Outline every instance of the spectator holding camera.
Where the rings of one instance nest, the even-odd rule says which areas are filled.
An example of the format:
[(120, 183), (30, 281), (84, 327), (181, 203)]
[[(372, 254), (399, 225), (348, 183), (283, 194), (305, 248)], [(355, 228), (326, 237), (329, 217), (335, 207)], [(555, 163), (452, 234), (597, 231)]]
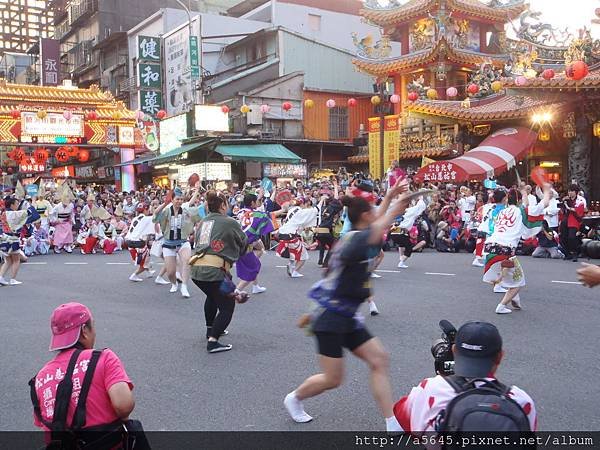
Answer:
[(567, 252), (566, 259), (572, 259), (573, 262), (577, 262), (577, 260), (579, 249), (579, 239), (577, 234), (581, 226), (585, 211), (585, 206), (582, 198), (578, 195), (579, 189), (577, 185), (573, 184), (569, 187), (568, 194), (563, 200), (563, 206), (565, 214), (565, 218), (567, 231)]
[[(518, 387), (504, 385), (497, 380), (495, 374), (504, 356), (501, 337), (497, 328), (491, 323), (471, 321), (466, 323), (459, 328), (452, 349), (455, 361), (454, 375), (444, 376), (439, 374), (435, 377), (423, 379), (408, 395), (400, 399), (394, 406), (394, 415), (405, 432), (420, 436), (426, 431), (441, 434), (447, 431), (526, 432), (537, 430), (537, 412), (533, 401), (527, 393)], [(470, 404), (476, 409), (476, 414), (464, 415), (465, 408)], [(489, 397), (490, 401), (474, 400), (479, 397), (472, 394), (477, 394)], [(463, 425), (456, 427), (457, 422)]]

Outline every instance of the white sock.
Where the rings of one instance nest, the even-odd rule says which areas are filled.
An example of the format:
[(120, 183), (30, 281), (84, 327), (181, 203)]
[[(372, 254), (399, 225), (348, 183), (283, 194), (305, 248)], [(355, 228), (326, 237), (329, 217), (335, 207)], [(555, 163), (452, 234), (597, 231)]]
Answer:
[(385, 419), (386, 423), (386, 431), (391, 432), (389, 431), (396, 432), (402, 432), (404, 431), (399, 423), (395, 417), (396, 416), (392, 416)]

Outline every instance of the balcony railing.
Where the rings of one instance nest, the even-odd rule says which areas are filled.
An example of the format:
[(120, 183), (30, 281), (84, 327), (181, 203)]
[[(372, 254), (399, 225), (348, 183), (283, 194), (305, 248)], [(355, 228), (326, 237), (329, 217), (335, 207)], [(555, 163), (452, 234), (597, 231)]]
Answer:
[(97, 64), (97, 54), (93, 52), (92, 48), (93, 44), (93, 41), (84, 41), (74, 46), (69, 52), (72, 56), (73, 60), (73, 71), (80, 71), (88, 67), (91, 67)]
[(89, 16), (98, 10), (98, 0), (81, 0), (79, 3), (70, 5), (69, 9), (70, 23), (73, 24), (79, 20), (85, 17)]
[(54, 38), (59, 40), (63, 38), (71, 29), (71, 27), (68, 21), (65, 21), (55, 26), (54, 33)]

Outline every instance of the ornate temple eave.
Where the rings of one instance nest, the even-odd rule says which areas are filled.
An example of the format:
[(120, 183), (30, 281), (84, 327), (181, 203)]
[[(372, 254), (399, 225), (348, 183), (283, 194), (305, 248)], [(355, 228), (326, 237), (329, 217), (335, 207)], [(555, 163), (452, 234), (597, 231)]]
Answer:
[[(389, 8), (380, 8), (370, 7), (367, 3), (360, 13), (363, 17), (369, 21), (380, 26), (398, 25), (427, 15), (433, 9), (437, 7), (438, 0), (411, 0), (403, 5)], [(476, 18), (492, 22), (498, 22), (505, 23), (518, 17), (521, 13), (528, 9), (528, 5), (523, 1), (514, 2), (504, 6), (500, 6), (492, 7), (480, 2), (479, 0), (447, 0), (447, 7), (465, 16)]]
[(600, 89), (600, 71), (596, 72), (592, 72), (583, 79), (578, 81), (567, 78), (564, 74), (560, 74), (549, 80), (539, 77), (528, 79), (525, 85), (517, 86), (514, 78), (508, 78), (503, 81), (505, 87), (515, 91), (526, 91), (530, 89), (540, 90), (547, 89), (553, 90), (576, 91), (587, 89)]
[(408, 105), (407, 110), (411, 113), (428, 116), (443, 117), (462, 122), (472, 123), (517, 120), (527, 118), (538, 111), (545, 111), (550, 107), (554, 113), (567, 107), (569, 102), (563, 102), (546, 99), (538, 99), (525, 96), (507, 95), (502, 95), (483, 100), (471, 100), (471, 107), (465, 108), (462, 101), (441, 101), (419, 100)]
[(478, 65), (484, 62), (489, 62), (496, 67), (504, 65), (508, 58), (508, 55), (494, 55), (458, 49), (451, 47), (443, 37), (435, 46), (421, 51), (395, 58), (389, 58), (382, 60), (377, 60), (358, 57), (353, 59), (353, 63), (358, 70), (372, 75), (379, 76), (403, 73), (413, 71), (415, 67), (426, 65), (431, 63), (438, 62), (440, 56), (444, 57), (444, 61), (448, 61), (454, 63), (462, 65)]

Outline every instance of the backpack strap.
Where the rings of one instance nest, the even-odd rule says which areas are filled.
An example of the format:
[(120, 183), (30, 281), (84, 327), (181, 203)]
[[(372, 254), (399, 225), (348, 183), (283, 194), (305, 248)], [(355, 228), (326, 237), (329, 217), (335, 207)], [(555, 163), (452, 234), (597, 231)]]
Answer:
[(466, 378), (458, 376), (459, 375), (451, 375), (449, 376), (445, 376), (443, 377), (446, 382), (454, 389), (456, 393), (460, 393), (465, 391), (468, 384), (468, 382)]
[(32, 404), (36, 418), (44, 425), (50, 430), (52, 426), (52, 423), (44, 419), (41, 413), (41, 410), (35, 386), (37, 375), (30, 379), (29, 383), (30, 389), (30, 395)]
[[(453, 387), (456, 393), (461, 393), (466, 391), (470, 388), (479, 388), (488, 387), (500, 392), (504, 395), (507, 395), (510, 390), (510, 387), (503, 384), (496, 379), (490, 380), (483, 378), (467, 378), (455, 375), (450, 375), (452, 376), (443, 377), (445, 381)], [(475, 382), (483, 382), (482, 386), (476, 386)]]
[(84, 427), (86, 422), (86, 403), (95, 370), (102, 352), (102, 350), (93, 350), (85, 375), (82, 385), (77, 404), (73, 417), (71, 428), (74, 430), (78, 430)]
[(58, 385), (56, 392), (56, 400), (53, 419), (50, 429), (53, 431), (64, 431), (66, 427), (67, 414), (70, 402), (73, 387), (72, 380), (73, 371), (82, 350), (77, 347), (71, 356), (66, 373), (62, 381)]

